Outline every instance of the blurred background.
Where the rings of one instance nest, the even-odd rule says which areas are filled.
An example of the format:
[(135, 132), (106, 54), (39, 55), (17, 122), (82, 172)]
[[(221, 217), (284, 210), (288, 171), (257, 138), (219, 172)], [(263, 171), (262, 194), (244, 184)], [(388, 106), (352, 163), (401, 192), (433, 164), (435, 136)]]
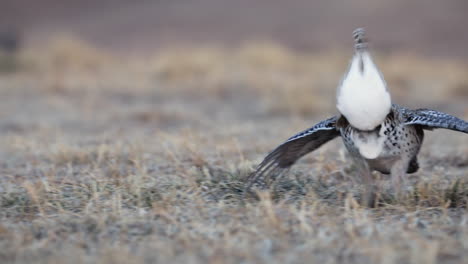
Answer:
[[(5, 131), (46, 134), (53, 131), (68, 138), (75, 134), (78, 139), (100, 135), (111, 137), (124, 130), (117, 138), (134, 137), (132, 133), (179, 132), (184, 128), (201, 133), (209, 127), (213, 133), (227, 135), (232, 132), (237, 137), (248, 137), (257, 129), (281, 138), (335, 113), (335, 91), (352, 54), (352, 31), (359, 26), (367, 29), (377, 64), (383, 72), (395, 102), (412, 107), (431, 107), (466, 118), (468, 95), (468, 29), (468, 2), (464, 0), (407, 0), (384, 1), (360, 0), (289, 0), (162, 0), (154, 1), (100, 0), (41, 0), (2, 0), (0, 8), (0, 97), (3, 116), (0, 125)], [(265, 130), (292, 122), (295, 129), (274, 132)], [(221, 131), (220, 124), (227, 130)]]
[(141, 0), (137, 1), (115, 0), (43, 0), (39, 2), (28, 0), (2, 0), (0, 11), (0, 31), (7, 32), (16, 31), (21, 34), (26, 45), (33, 45), (38, 41), (45, 41), (57, 34), (73, 34), (102, 48), (123, 52), (143, 52), (170, 45), (215, 44), (234, 46), (252, 39), (272, 40), (298, 50), (321, 51), (333, 48), (349, 48), (349, 34), (354, 28), (364, 26), (368, 29), (376, 48), (381, 51), (390, 51), (403, 50), (431, 56), (462, 58), (468, 57), (468, 15), (468, 2), (464, 0), (416, 0), (410, 1), (402, 0), (388, 1), (354, 0), (343, 1), (335, 0), (293, 0), (289, 1), (273, 0)]
[[(154, 133), (158, 131), (180, 131), (184, 128), (201, 132), (209, 126), (217, 133), (229, 133), (218, 130), (220, 123), (232, 128), (237, 137), (251, 135), (253, 130), (277, 127), (293, 119), (296, 129), (301, 129), (318, 119), (335, 114), (335, 91), (352, 53), (352, 31), (359, 26), (367, 29), (376, 60), (388, 83), (395, 102), (412, 107), (431, 107), (464, 117), (468, 116), (468, 66), (465, 62), (468, 57), (468, 2), (464, 0), (407, 0), (384, 1), (360, 0), (289, 0), (162, 0), (154, 1), (100, 0), (41, 0), (2, 0), (0, 8), (0, 85), (3, 119), (0, 124), (4, 131), (29, 133), (52, 130), (68, 137), (74, 134), (80, 139), (86, 136), (94, 137), (98, 134), (113, 135), (124, 128), (127, 132), (118, 136), (132, 138), (131, 133)], [(250, 128), (242, 132), (235, 130), (254, 122)], [(287, 137), (292, 132), (286, 130), (282, 136)]]

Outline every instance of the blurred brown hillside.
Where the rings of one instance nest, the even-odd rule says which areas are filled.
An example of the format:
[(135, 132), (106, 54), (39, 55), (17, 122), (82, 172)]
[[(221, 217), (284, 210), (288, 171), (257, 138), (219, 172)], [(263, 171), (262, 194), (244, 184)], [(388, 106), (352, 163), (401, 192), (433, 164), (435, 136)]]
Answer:
[(210, 44), (235, 45), (246, 40), (263, 39), (278, 41), (297, 49), (317, 51), (334, 48), (349, 47), (350, 32), (356, 27), (363, 26), (369, 30), (375, 47), (384, 52), (400, 50), (437, 57), (468, 58), (468, 15), (468, 0), (418, 0), (408, 1), (404, 0), (386, 1), (358, 0), (341, 1), (335, 0), (292, 0), (288, 1), (276, 0), (169, 0), (147, 1), (103, 0), (99, 1), (85, 0), (2, 0), (0, 10), (0, 30), (7, 28), (15, 28), (23, 32), (28, 44), (43, 40), (59, 32), (77, 35), (102, 47), (125, 52), (139, 52), (167, 45)]

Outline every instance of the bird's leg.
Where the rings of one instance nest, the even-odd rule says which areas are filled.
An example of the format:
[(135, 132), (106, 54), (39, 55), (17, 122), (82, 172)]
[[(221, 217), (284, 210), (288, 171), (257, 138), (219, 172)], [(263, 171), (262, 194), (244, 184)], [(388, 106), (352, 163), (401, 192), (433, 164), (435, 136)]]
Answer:
[(409, 162), (408, 161), (404, 159), (400, 159), (392, 166), (391, 171), (391, 176), (392, 186), (397, 199), (397, 201), (401, 199), (404, 193), (404, 189), (406, 185), (406, 179), (405, 177)]
[(361, 175), (360, 180), (364, 185), (364, 190), (361, 197), (362, 203), (364, 205), (368, 207), (371, 207), (374, 199), (373, 198), (375, 190), (375, 186), (368, 163), (363, 159), (359, 158), (355, 161), (358, 166), (358, 170), (360, 177)]

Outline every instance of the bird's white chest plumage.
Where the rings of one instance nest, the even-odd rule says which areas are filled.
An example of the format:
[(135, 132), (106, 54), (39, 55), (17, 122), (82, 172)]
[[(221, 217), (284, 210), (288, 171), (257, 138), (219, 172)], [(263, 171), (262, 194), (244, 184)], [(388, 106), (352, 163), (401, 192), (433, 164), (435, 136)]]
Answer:
[(374, 159), (378, 158), (383, 151), (385, 144), (386, 136), (382, 134), (382, 129), (377, 133), (357, 132), (353, 136), (354, 143), (359, 152), (361, 156), (367, 159)]
[(391, 109), (391, 98), (383, 78), (367, 51), (360, 51), (355, 53), (350, 66), (349, 70), (338, 89), (337, 98), (337, 107), (341, 114), (344, 115), (351, 125), (357, 129), (367, 131), (372, 130), (382, 123)]

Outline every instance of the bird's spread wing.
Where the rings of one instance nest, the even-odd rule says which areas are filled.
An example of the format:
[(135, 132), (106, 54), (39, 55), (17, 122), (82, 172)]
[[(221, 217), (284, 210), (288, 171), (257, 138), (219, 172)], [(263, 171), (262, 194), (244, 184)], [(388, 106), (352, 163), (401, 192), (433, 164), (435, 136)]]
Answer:
[(444, 113), (433, 110), (427, 109), (422, 109), (410, 110), (406, 109), (403, 113), (404, 123), (407, 125), (421, 125), (424, 129), (443, 128), (453, 130), (465, 133), (468, 133), (468, 122), (454, 116)]
[(329, 141), (340, 135), (340, 134), (336, 127), (336, 123), (339, 118), (335, 116), (323, 121), (322, 121), (310, 128), (295, 135), (290, 138), (267, 155), (263, 161), (259, 164), (255, 172), (248, 177), (246, 189), (248, 190), (254, 184), (262, 188), (267, 187), (265, 183), (266, 177), (277, 175), (282, 171), (288, 168), (303, 156), (319, 147)]

